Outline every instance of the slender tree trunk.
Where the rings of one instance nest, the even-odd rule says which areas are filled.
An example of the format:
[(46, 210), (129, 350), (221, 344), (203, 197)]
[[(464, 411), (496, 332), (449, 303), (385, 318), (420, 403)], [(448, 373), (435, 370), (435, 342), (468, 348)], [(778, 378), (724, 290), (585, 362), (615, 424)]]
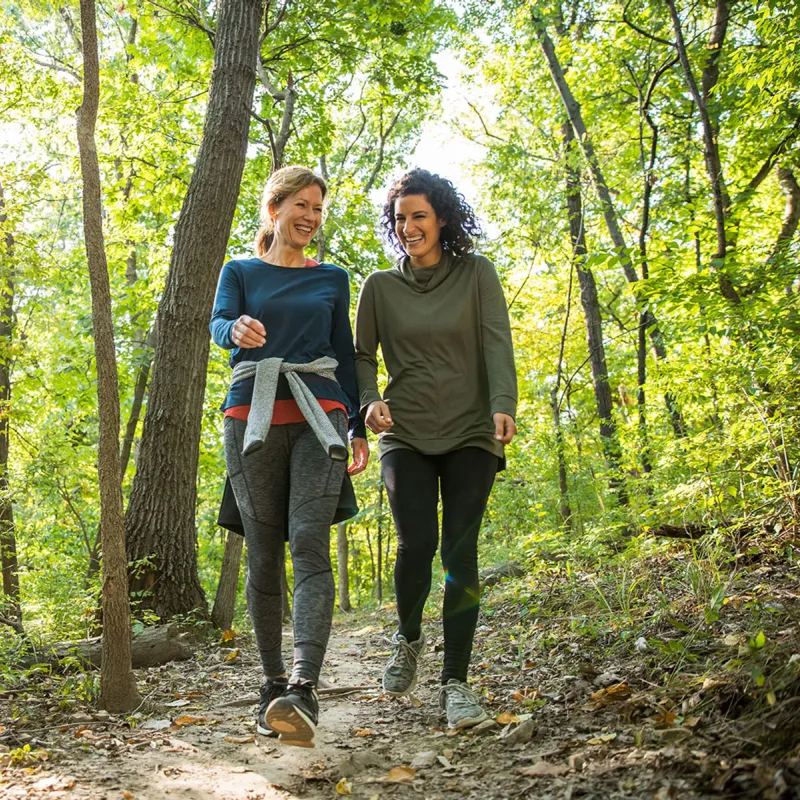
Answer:
[[(18, 563), (13, 508), (8, 477), (9, 443), (9, 417), (11, 393), (11, 348), (13, 332), (14, 292), (14, 238), (10, 231), (4, 231), (0, 228), (0, 428), (0, 566), (2, 570), (2, 586), (5, 597), (3, 605), (18, 624), (20, 633), (22, 617), (18, 571)], [(0, 184), (0, 226), (7, 222), (2, 184)]]
[(587, 339), (597, 411), (600, 422), (600, 435), (604, 453), (611, 477), (610, 486), (615, 493), (621, 505), (628, 505), (628, 498), (621, 467), (621, 456), (615, 421), (613, 417), (613, 404), (603, 340), (602, 319), (594, 274), (584, 265), (587, 253), (580, 181), (580, 177), (570, 163), (569, 156), (575, 136), (572, 127), (568, 122), (561, 127), (565, 146), (566, 184), (567, 206), (574, 261), (578, 271), (581, 301), (584, 310), (587, 332)]
[(86, 251), (91, 286), (93, 327), (97, 375), (99, 430), (98, 470), (103, 561), (103, 646), (101, 672), (101, 701), (106, 710), (114, 712), (130, 711), (139, 705), (140, 701), (131, 667), (131, 632), (125, 549), (125, 533), (120, 475), (119, 448), (120, 415), (118, 393), (118, 383), (109, 277), (103, 238), (100, 173), (94, 135), (99, 103), (99, 64), (94, 0), (80, 0), (83, 57), (84, 99), (78, 111), (77, 128), (83, 191), (83, 214)]
[(337, 524), (337, 556), (338, 600), (339, 608), (344, 612), (350, 612), (351, 606), (349, 587), (348, 558), (349, 554), (349, 545), (347, 533), (347, 522), (342, 522)]
[(227, 532), (223, 558), (215, 601), (211, 615), (212, 622), (220, 629), (224, 631), (231, 628), (234, 616), (244, 538), (236, 533)]
[(556, 369), (556, 380), (550, 392), (551, 411), (553, 418), (558, 473), (559, 493), (559, 512), (563, 529), (568, 533), (571, 528), (571, 518), (572, 514), (569, 502), (569, 494), (564, 439), (561, 420), (561, 404), (559, 396), (562, 382), (565, 343), (567, 335), (572, 298), (573, 280), (575, 261), (573, 256), (570, 265), (570, 272), (565, 314)]
[(379, 487), (378, 518), (377, 545), (377, 564), (376, 587), (376, 596), (379, 603), (383, 600), (383, 519), (384, 493), (384, 485), (381, 479)]
[(728, 250), (728, 236), (726, 230), (729, 220), (731, 201), (725, 185), (718, 143), (719, 131), (718, 115), (709, 113), (711, 94), (719, 79), (719, 61), (727, 30), (730, 13), (730, 0), (716, 0), (713, 22), (708, 47), (708, 57), (702, 76), (702, 97), (689, 61), (679, 17), (674, 0), (664, 0), (671, 17), (676, 38), (675, 46), (687, 85), (700, 115), (704, 146), (704, 158), (712, 194), (717, 244), (713, 264), (717, 275), (721, 294), (728, 300), (736, 304), (742, 302), (739, 294), (725, 272), (725, 261)]
[[(791, 169), (784, 167), (777, 167), (777, 173), (780, 186), (786, 198), (786, 204), (781, 228), (775, 245), (767, 261), (768, 265), (772, 266), (779, 265), (787, 250), (800, 222), (800, 185)], [(790, 295), (794, 292), (791, 283), (786, 286), (786, 292)]]
[[(561, 99), (577, 141), (586, 162), (597, 193), (608, 232), (619, 258), (626, 280), (631, 284), (634, 295), (641, 306), (637, 284), (639, 277), (631, 259), (631, 255), (620, 226), (613, 201), (582, 116), (580, 106), (573, 95), (544, 24), (535, 11), (532, 11), (532, 22), (552, 79)], [(648, 332), (657, 358), (666, 360), (666, 347), (655, 316), (649, 309), (644, 309)], [(669, 393), (665, 393), (665, 401), (675, 435), (682, 438), (686, 433), (685, 424), (674, 397)]]
[[(176, 226), (170, 267), (158, 314), (159, 334), (138, 462), (127, 514), (129, 541), (128, 558), (133, 564), (133, 589), (148, 590), (148, 603), (162, 619), (196, 610), (206, 613), (206, 602), (197, 574), (195, 512), (197, 467), (209, 344), (208, 326), (218, 274), (224, 258), (244, 166), (254, 88), (262, 6), (261, 0), (227, 0), (220, 4), (211, 85), (202, 141), (187, 194)], [(154, 565), (143, 569), (136, 564), (146, 558)]]

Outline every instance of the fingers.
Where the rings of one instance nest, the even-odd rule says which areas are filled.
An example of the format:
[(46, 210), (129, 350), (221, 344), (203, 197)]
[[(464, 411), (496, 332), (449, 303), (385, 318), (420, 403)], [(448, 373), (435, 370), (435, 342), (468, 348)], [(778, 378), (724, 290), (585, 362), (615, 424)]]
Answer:
[(369, 457), (369, 449), (367, 441), (364, 439), (358, 438), (351, 441), (353, 456), (353, 460), (348, 469), (349, 475), (356, 475), (364, 471), (368, 463)]
[(246, 315), (242, 315), (233, 325), (231, 334), (234, 345), (240, 348), (254, 348), (263, 346), (266, 341), (266, 332), (262, 323), (258, 320)]
[(512, 417), (506, 414), (497, 413), (494, 415), (495, 431), (495, 438), (504, 445), (508, 444), (511, 442), (517, 431), (515, 423)]
[(393, 422), (388, 404), (382, 401), (375, 401), (369, 406), (365, 421), (370, 430), (377, 434), (387, 431), (393, 426)]

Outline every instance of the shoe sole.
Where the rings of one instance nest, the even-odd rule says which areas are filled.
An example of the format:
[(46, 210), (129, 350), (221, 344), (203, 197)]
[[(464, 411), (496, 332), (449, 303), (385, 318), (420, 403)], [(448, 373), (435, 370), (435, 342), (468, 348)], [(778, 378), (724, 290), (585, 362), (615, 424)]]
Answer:
[(464, 719), (454, 724), (451, 723), (447, 726), (452, 730), (459, 730), (475, 726), (488, 719), (488, 714), (483, 710), (480, 715), (473, 717)]
[(280, 698), (272, 703), (267, 712), (267, 722), (274, 732), (279, 735), (279, 742), (286, 745), (309, 748), (315, 747), (314, 738), (316, 727), (315, 723), (299, 708), (290, 702)]

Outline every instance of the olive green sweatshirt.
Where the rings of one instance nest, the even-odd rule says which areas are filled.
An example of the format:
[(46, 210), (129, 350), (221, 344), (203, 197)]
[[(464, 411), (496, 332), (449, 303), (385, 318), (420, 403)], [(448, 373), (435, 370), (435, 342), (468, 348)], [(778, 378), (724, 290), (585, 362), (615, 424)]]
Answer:
[[(439, 454), (467, 446), (478, 446), (503, 458), (504, 447), (494, 437), (493, 413), (516, 414), (517, 388), (508, 311), (500, 282), (492, 263), (483, 256), (472, 254), (461, 257), (445, 252), (439, 264), (432, 268), (413, 269), (407, 256), (392, 269), (372, 273), (365, 281), (359, 298), (355, 327), (356, 372), (362, 413), (374, 401), (384, 399), (389, 405), (394, 427), (380, 435), (380, 456), (396, 448), (412, 448), (426, 454)], [(389, 378), (382, 398), (377, 381), (377, 351), (380, 346)]]

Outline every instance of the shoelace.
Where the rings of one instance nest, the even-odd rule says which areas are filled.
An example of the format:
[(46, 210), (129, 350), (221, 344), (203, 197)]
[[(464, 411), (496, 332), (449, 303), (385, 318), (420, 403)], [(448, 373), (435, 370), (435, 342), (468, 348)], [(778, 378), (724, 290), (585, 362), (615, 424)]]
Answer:
[(465, 684), (461, 683), (457, 684), (446, 684), (441, 686), (439, 690), (439, 699), (440, 705), (444, 706), (448, 693), (454, 693), (461, 696), (461, 698), (471, 703), (477, 704), (477, 699), (473, 691)]
[(418, 660), (418, 654), (407, 640), (403, 639), (397, 639), (385, 637), (384, 641), (390, 644), (392, 647), (393, 652), (390, 658), (389, 667), (395, 664), (399, 656), (402, 650), (407, 656), (411, 656), (415, 662)]

